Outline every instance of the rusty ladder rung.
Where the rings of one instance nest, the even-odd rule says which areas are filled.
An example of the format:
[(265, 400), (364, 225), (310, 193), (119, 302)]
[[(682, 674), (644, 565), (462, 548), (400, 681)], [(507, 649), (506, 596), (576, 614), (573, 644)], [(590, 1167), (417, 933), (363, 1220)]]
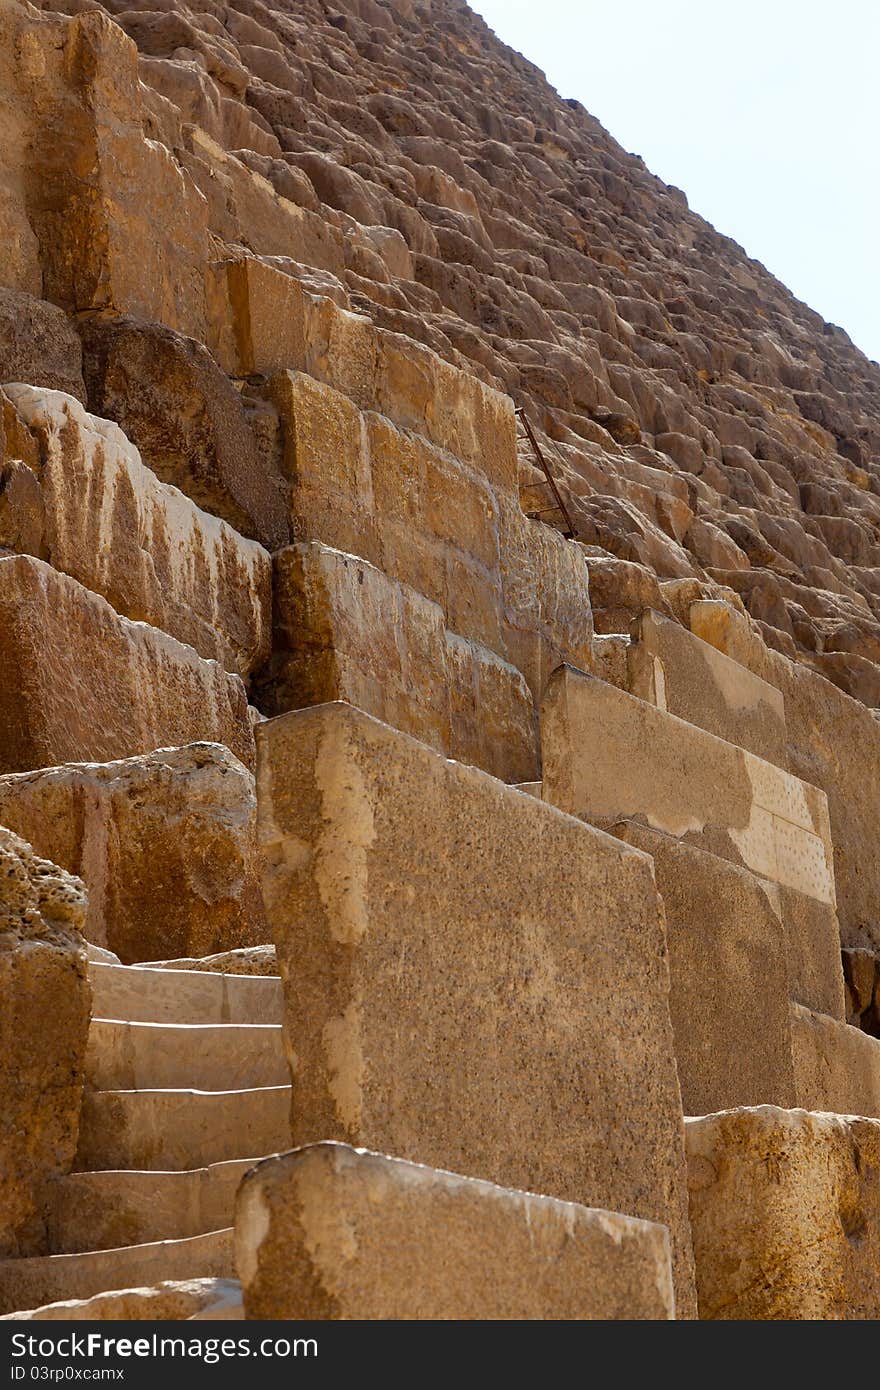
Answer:
[(569, 539), (576, 539), (576, 530), (570, 514), (548, 463), (542, 451), (523, 407), (515, 406), (515, 413), (522, 422), (527, 436), (543, 473), (555, 499), (555, 507), (539, 509), (532, 513), (525, 514), (531, 519), (539, 519), (541, 514), (555, 510), (559, 511), (564, 519), (567, 528), (562, 534)]

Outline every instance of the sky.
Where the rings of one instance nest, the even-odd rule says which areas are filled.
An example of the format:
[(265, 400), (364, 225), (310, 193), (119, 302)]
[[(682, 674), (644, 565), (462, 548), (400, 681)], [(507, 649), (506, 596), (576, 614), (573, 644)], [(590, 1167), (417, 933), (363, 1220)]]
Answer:
[(654, 174), (686, 191), (690, 207), (735, 241), (827, 320), (841, 326), (869, 357), (880, 358), (880, 0), (580, 0), (469, 0), (501, 39), (541, 67), (562, 96), (578, 98), (624, 148), (641, 156)]

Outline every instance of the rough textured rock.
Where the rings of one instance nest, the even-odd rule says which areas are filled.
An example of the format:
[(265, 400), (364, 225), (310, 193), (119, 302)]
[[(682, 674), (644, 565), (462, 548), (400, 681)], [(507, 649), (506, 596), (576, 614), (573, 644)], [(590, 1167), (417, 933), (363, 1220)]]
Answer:
[[(20, 466), (29, 466), (39, 492), (40, 543), (32, 552), (103, 597), (122, 615), (158, 627), (245, 678), (266, 659), (270, 644), (271, 558), (261, 546), (242, 539), (228, 524), (199, 509), (176, 489), (159, 482), (118, 427), (86, 413), (78, 403), (64, 394), (9, 384), (3, 390), (32, 439), (24, 442)], [(26, 513), (35, 506), (32, 495), (12, 497), (0, 516), (0, 547), (12, 549), (27, 527)]]
[(876, 952), (857, 948), (849, 948), (842, 952), (846, 989), (846, 1021), (876, 1037), (880, 1037), (880, 957)]
[(91, 316), (77, 321), (83, 342), (84, 368), (90, 410), (115, 421), (141, 453), (146, 464), (165, 482), (178, 487), (204, 509), (219, 516), (244, 535), (275, 548), (289, 535), (284, 481), (261, 454), (241, 397), (201, 343), (159, 325), (124, 317)]
[(838, 1020), (796, 1005), (792, 1009), (792, 1046), (797, 1104), (809, 1110), (868, 1116), (880, 1119), (880, 1039)]
[(880, 1122), (763, 1107), (716, 1114), (686, 1121), (691, 1219), (701, 1318), (747, 1320), (762, 1319), (876, 1319), (880, 1313)]
[(244, 1179), (236, 1207), (236, 1259), (248, 1319), (431, 1319), (525, 1320), (666, 1319), (675, 1314), (668, 1232), (662, 1226), (517, 1191), (336, 1144), (323, 1143), (263, 1162)]
[(81, 346), (75, 329), (62, 310), (25, 292), (12, 289), (0, 289), (0, 382), (27, 382), (37, 386), (65, 392), (84, 403), (85, 389), (82, 372)]
[(236, 948), (211, 955), (171, 960), (143, 962), (153, 968), (211, 972), (240, 975), (274, 977), (278, 975), (275, 945), (263, 944), (248, 947)]
[(46, 1247), (42, 1208), (45, 1185), (53, 1177), (69, 1171), (76, 1152), (90, 1006), (90, 995), (82, 930), (85, 919), (85, 895), (80, 881), (38, 856), (18, 837), (0, 826), (0, 1106), (3, 1116), (0, 1144), (0, 1256), (33, 1255)]
[(159, 1321), (202, 1320), (216, 1319), (233, 1320), (242, 1318), (240, 1287), (237, 1280), (207, 1278), (162, 1282), (151, 1287), (135, 1288), (94, 1295), (90, 1298), (52, 1303), (32, 1311), (1, 1315), (0, 1320), (78, 1321), (139, 1320)]
[(259, 884), (256, 843), (256, 803), (253, 775), (222, 746), (199, 743), (115, 762), (71, 765), (0, 778), (0, 820), (33, 844), (37, 851), (82, 877), (89, 892), (84, 931), (90, 942), (108, 947), (126, 963), (176, 955), (203, 955), (266, 941), (268, 933)]
[(38, 560), (26, 556), (0, 557), (0, 664), (17, 673), (16, 684), (0, 683), (0, 772), (14, 772), (78, 761), (101, 761), (139, 754), (205, 737), (226, 745), (247, 764), (253, 764), (253, 738), (244, 688), (240, 679), (157, 629), (119, 617), (105, 600)]
[(292, 1136), (297, 1144), (335, 1138), (470, 1175), (662, 1222), (672, 1231), (680, 1313), (691, 1307), (687, 1219), (680, 1187), (680, 1092), (673, 1062), (665, 941), (651, 865), (644, 855), (475, 770), (454, 763), (342, 703), (286, 715), (258, 726), (258, 830), (266, 862), (264, 893), (285, 987), (286, 1039), (293, 1070)]
[(267, 715), (343, 699), (446, 754), (513, 783), (536, 777), (538, 769), (537, 720), (532, 696), (520, 671), (483, 646), (446, 629), (442, 608), (417, 590), (397, 582), (359, 558), (313, 542), (285, 548), (275, 556), (273, 657), (256, 681), (256, 696)]

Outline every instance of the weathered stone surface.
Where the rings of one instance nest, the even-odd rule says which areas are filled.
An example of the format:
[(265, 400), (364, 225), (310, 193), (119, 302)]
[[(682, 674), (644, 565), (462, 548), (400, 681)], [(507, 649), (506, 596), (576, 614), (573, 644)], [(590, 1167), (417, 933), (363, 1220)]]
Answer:
[[(4, 393), (35, 440), (39, 457), (32, 467), (38, 488), (42, 536), (38, 556), (105, 598), (120, 614), (159, 628), (246, 678), (269, 654), (271, 616), (271, 557), (260, 545), (242, 539), (230, 526), (196, 507), (185, 495), (158, 480), (117, 426), (90, 415), (69, 396), (24, 385), (6, 385)], [(0, 517), (0, 545), (12, 550), (25, 525), (14, 503)]]
[(686, 1214), (680, 1188), (680, 1095), (674, 1064), (664, 932), (649, 859), (472, 768), (456, 764), (342, 703), (285, 715), (258, 726), (260, 842), (266, 859), (264, 891), (286, 992), (286, 1040), (294, 1075), (293, 1138), (298, 1145), (332, 1137), (490, 1180), (660, 1221), (673, 1231), (679, 1312), (690, 1309)]
[(653, 857), (657, 884), (664, 904), (669, 954), (670, 1002), (684, 1114), (699, 1115), (743, 1105), (773, 1104), (785, 1107), (798, 1103), (793, 1070), (785, 930), (765, 891), (762, 879), (717, 857), (632, 821), (614, 826), (613, 833)]
[(763, 1107), (716, 1114), (686, 1121), (691, 1219), (701, 1318), (747, 1320), (762, 1319), (876, 1319), (880, 1314), (880, 1122)]
[(842, 968), (838, 919), (834, 906), (781, 884), (764, 881), (764, 888), (768, 899), (783, 925), (790, 998), (797, 1003), (842, 1021), (846, 1019), (844, 974)]
[(37, 855), (20, 838), (0, 826), (0, 1107), (3, 1117), (0, 1139), (0, 1256), (31, 1255), (46, 1247), (42, 1208), (45, 1185), (52, 1178), (70, 1170), (76, 1152), (90, 1002), (82, 929), (85, 917), (85, 897), (81, 882)]
[(667, 1319), (675, 1315), (668, 1231), (663, 1227), (617, 1214), (520, 1192), (338, 1144), (322, 1143), (262, 1162), (244, 1180), (236, 1207), (236, 1259), (248, 1319), (503, 1319)]
[(454, 758), (477, 765), (506, 781), (519, 782), (536, 776), (538, 767), (536, 716), (532, 697), (520, 672), (486, 648), (447, 631), (440, 606), (358, 558), (313, 542), (287, 547), (275, 556), (273, 657), (256, 682), (257, 697), (268, 714), (343, 699)]
[(26, 382), (42, 387), (65, 392), (84, 403), (85, 389), (82, 373), (82, 355), (79, 337), (64, 312), (55, 306), (24, 292), (11, 289), (0, 289), (0, 382)]
[(826, 903), (835, 903), (827, 804), (825, 794), (788, 773), (653, 706), (588, 675), (563, 667), (552, 676), (541, 709), (544, 800), (594, 823), (607, 824), (618, 819), (637, 820), (735, 862), (767, 878), (795, 888)]
[(156, 968), (240, 975), (277, 977), (278, 971), (275, 947), (269, 943), (247, 947), (236, 948), (211, 955), (173, 960), (144, 962), (151, 967)]
[(779, 690), (671, 620), (649, 610), (638, 619), (629, 651), (630, 693), (753, 754), (779, 767), (787, 767), (786, 731), (784, 700)]
[(260, 452), (240, 396), (202, 344), (162, 326), (133, 318), (101, 315), (82, 318), (77, 322), (83, 341), (85, 377), (90, 411), (115, 421), (140, 452), (146, 465), (163, 481), (179, 488), (202, 508), (224, 519), (240, 533), (275, 548), (288, 537), (287, 499), (283, 479)]
[(705, 601), (691, 605), (691, 625), (696, 633), (776, 687), (784, 695), (788, 736), (788, 766), (800, 777), (823, 789), (827, 796), (834, 841), (834, 864), (841, 935), (844, 945), (880, 947), (880, 860), (876, 854), (874, 829), (877, 800), (880, 795), (880, 724), (871, 712), (826, 679), (766, 647), (752, 626), (727, 604)]
[(180, 954), (199, 955), (264, 941), (269, 934), (260, 891), (256, 841), (256, 802), (253, 776), (227, 749), (211, 743), (199, 743), (103, 764), (89, 762), (0, 777), (0, 820), (34, 845), (35, 850), (84, 878), (89, 893), (84, 932), (91, 942), (108, 947), (127, 963)]
[(880, 957), (876, 952), (857, 948), (849, 948), (842, 951), (846, 996), (846, 1021), (875, 1037), (880, 1037)]
[(207, 203), (166, 146), (144, 136), (144, 89), (139, 85), (137, 48), (100, 9), (72, 16), (42, 15), (14, 0), (3, 0), (3, 45), (12, 72), (4, 87), (17, 111), (6, 179), (6, 203), (13, 230), (15, 253), (4, 277), (7, 284), (42, 296), (70, 311), (110, 308), (142, 314), (190, 332), (203, 332), (205, 319), (203, 272), (207, 249)]
[(0, 557), (0, 668), (16, 673), (14, 681), (0, 681), (0, 772), (14, 772), (78, 761), (106, 761), (202, 739), (223, 743), (247, 764), (253, 764), (253, 739), (242, 681), (157, 629), (119, 617), (106, 601), (42, 562), (26, 556)]
[(2, 1315), (0, 1320), (81, 1321), (141, 1320), (164, 1321), (220, 1319), (233, 1320), (243, 1318), (238, 1280), (211, 1278), (161, 1282), (154, 1286), (100, 1293), (85, 1299), (75, 1299), (48, 1304), (36, 1310)]
[(880, 1039), (836, 1019), (793, 1004), (792, 1009), (792, 1048), (797, 1104), (805, 1109), (880, 1118)]

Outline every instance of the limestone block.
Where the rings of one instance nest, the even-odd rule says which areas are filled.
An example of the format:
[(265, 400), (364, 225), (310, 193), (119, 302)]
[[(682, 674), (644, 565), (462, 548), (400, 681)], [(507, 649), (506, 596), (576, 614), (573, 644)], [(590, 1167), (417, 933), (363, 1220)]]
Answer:
[(202, 337), (205, 325), (203, 274), (207, 256), (207, 203), (168, 148), (143, 136), (144, 113), (136, 46), (106, 14), (96, 10), (65, 17), (23, 23), (19, 40), (29, 55), (17, 72), (19, 99), (32, 114), (31, 148), (25, 177), (28, 216), (40, 249), (44, 296), (71, 312), (102, 308), (129, 312)]
[[(175, 488), (160, 482), (117, 426), (91, 415), (69, 396), (24, 385), (8, 385), (3, 391), (39, 444), (39, 459), (34, 471), (40, 491), (42, 522), (41, 558), (105, 598), (122, 615), (152, 624), (246, 678), (268, 655), (271, 632), (271, 557), (260, 545), (243, 539), (228, 524), (201, 510)], [(20, 526), (14, 507), (9, 518), (0, 515), (0, 545), (11, 545)]]
[(315, 543), (288, 546), (275, 557), (275, 633), (273, 657), (258, 682), (262, 707), (272, 713), (343, 699), (452, 757), (471, 762), (512, 783), (537, 776), (537, 733), (533, 700), (520, 673), (485, 648), (447, 632), (441, 607), (360, 559)]
[(85, 390), (82, 373), (82, 354), (78, 335), (63, 311), (51, 304), (20, 291), (0, 288), (0, 381), (26, 382), (54, 390), (63, 391), (85, 402)]
[(91, 412), (115, 421), (141, 454), (144, 461), (162, 481), (178, 487), (200, 507), (224, 519), (239, 532), (272, 548), (285, 543), (289, 533), (287, 488), (278, 470), (260, 451), (238, 392), (201, 343), (158, 325), (127, 317), (94, 315), (77, 320), (83, 344), (85, 376)]
[(0, 772), (16, 772), (80, 761), (109, 761), (202, 739), (224, 744), (247, 765), (253, 764), (253, 738), (242, 681), (159, 630), (118, 616), (105, 600), (41, 561), (23, 555), (0, 559)]
[(25, 1312), (0, 1315), (0, 1320), (81, 1321), (170, 1321), (220, 1319), (227, 1320), (241, 1319), (240, 1288), (237, 1280), (205, 1277), (182, 1280), (165, 1280), (154, 1285), (96, 1294), (89, 1298), (59, 1301)]
[(10, 831), (0, 826), (0, 1109), (4, 1118), (0, 1135), (0, 1256), (34, 1255), (46, 1247), (42, 1208), (46, 1181), (70, 1170), (76, 1152), (90, 1006), (90, 996), (82, 931), (85, 917), (85, 896), (81, 882), (42, 858)]
[(43, 854), (84, 879), (89, 893), (84, 932), (90, 942), (109, 948), (126, 963), (173, 956), (200, 955), (263, 942), (269, 935), (261, 898), (256, 845), (256, 801), (252, 774), (224, 748), (215, 744), (199, 743), (102, 764), (86, 763), (0, 777), (0, 824), (8, 825)]
[(826, 793), (834, 833), (837, 906), (843, 945), (880, 947), (880, 860), (875, 851), (874, 825), (880, 778), (880, 724), (869, 709), (816, 672), (768, 648), (746, 619), (726, 603), (704, 601), (690, 605), (691, 628), (699, 635), (779, 689), (785, 699), (789, 769)]
[(246, 1316), (251, 1319), (381, 1320), (668, 1319), (675, 1316), (668, 1230), (656, 1224), (498, 1186), (335, 1143), (322, 1143), (263, 1161), (245, 1177), (236, 1205), (236, 1256)]
[(285, 989), (287, 1049), (294, 1070), (293, 1142), (338, 1139), (500, 1183), (628, 1213), (668, 1225), (673, 1233), (679, 1312), (689, 1315), (689, 1253), (681, 1183), (680, 1096), (673, 1054), (664, 930), (650, 862), (645, 856), (472, 768), (453, 762), (342, 703), (286, 715), (259, 725), (258, 818), (265, 863), (264, 894)]
[(880, 1040), (837, 1019), (794, 1005), (792, 1009), (792, 1048), (797, 1104), (806, 1109), (880, 1118)]
[(664, 903), (669, 953), (670, 1004), (683, 1106), (686, 1115), (700, 1115), (741, 1105), (775, 1104), (786, 1107), (797, 1103), (792, 1060), (785, 931), (765, 892), (762, 879), (715, 856), (631, 821), (614, 826), (614, 835), (653, 856), (658, 888)]
[(844, 973), (842, 966), (838, 920), (834, 906), (785, 885), (765, 882), (764, 888), (768, 898), (783, 926), (790, 998), (797, 1003), (842, 1021), (846, 1018)]
[(700, 1311), (702, 1319), (749, 1320), (836, 1320), (876, 1319), (880, 1314), (880, 1122), (762, 1106), (686, 1120), (690, 1207)]
[(552, 676), (541, 709), (544, 796), (547, 801), (594, 823), (605, 824), (618, 819), (638, 820), (827, 903), (835, 903), (831, 840), (825, 794), (769, 763), (612, 686), (566, 666)]
[(782, 768), (787, 767), (786, 733), (784, 700), (779, 690), (676, 623), (648, 609), (635, 623), (629, 655), (630, 693)]
[(307, 373), (351, 398), (358, 407), (384, 415), (403, 428), (413, 430), (480, 471), (491, 483), (512, 493), (517, 485), (516, 426), (512, 401), (406, 336), (386, 331), (324, 296), (311, 293), (303, 281), (255, 257), (213, 263), (210, 297), (215, 309), (209, 345), (229, 374), (241, 376), (289, 370)]

